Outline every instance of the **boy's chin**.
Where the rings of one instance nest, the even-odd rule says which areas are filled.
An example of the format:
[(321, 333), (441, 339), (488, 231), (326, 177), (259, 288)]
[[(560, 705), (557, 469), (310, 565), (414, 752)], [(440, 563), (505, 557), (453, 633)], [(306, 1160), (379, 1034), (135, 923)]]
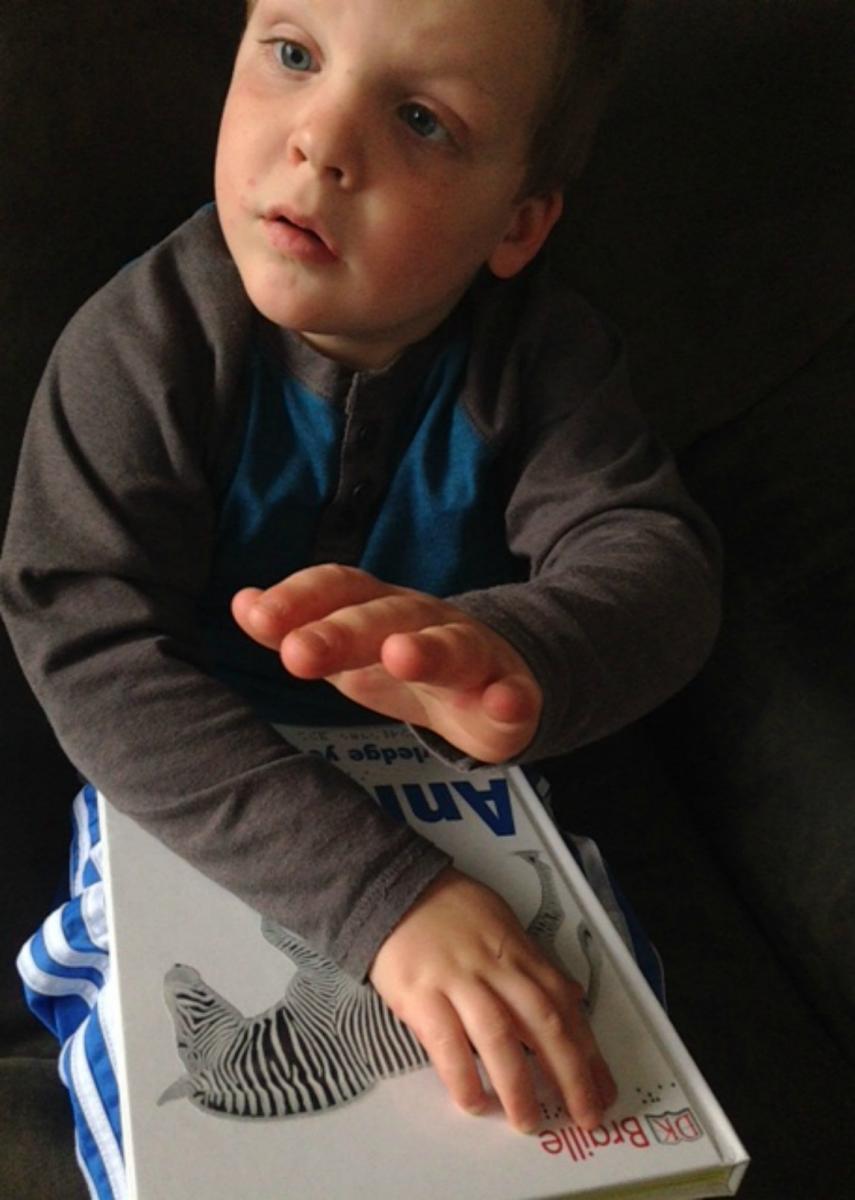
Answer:
[(353, 313), (353, 305), (343, 305), (334, 288), (316, 296), (299, 285), (290, 288), (281, 278), (273, 281), (263, 276), (244, 280), (245, 289), (254, 307), (271, 323), (296, 334), (322, 354), (357, 369), (377, 369), (388, 364), (405, 348), (423, 339), (439, 326), (454, 306), (455, 296), (428, 312), (420, 311), (408, 318), (400, 309), (391, 313), (385, 305), (387, 321), (379, 320), (367, 328), (364, 319), (370, 301), (364, 300), (360, 312)]

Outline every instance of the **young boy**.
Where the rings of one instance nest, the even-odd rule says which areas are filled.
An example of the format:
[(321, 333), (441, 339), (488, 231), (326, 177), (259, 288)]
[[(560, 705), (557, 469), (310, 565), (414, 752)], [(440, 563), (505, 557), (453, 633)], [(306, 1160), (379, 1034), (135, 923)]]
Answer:
[[(239, 50), (216, 155), (216, 209), (205, 210), (121, 274), (78, 313), (55, 350), (32, 411), (3, 559), (3, 609), (22, 663), (68, 754), (88, 780), (195, 866), (374, 985), (423, 1042), (456, 1103), (474, 1113), (486, 1105), (473, 1047), (514, 1127), (533, 1131), (539, 1120), (524, 1049), (533, 1048), (581, 1125), (596, 1126), (616, 1091), (580, 1007), (581, 990), (545, 960), (495, 893), (451, 869), (447, 857), (383, 813), (331, 764), (294, 752), (271, 724), (366, 720), (366, 710), (414, 724), (431, 747), (460, 761), (528, 761), (568, 751), (639, 716), (687, 681), (705, 657), (717, 624), (716, 540), (630, 403), (615, 341), (580, 300), (557, 286), (539, 252), (561, 211), (561, 165), (579, 134), (593, 38), (606, 38), (602, 4), (550, 0), (255, 0)], [(50, 928), (69, 944), (65, 959), (38, 933), (20, 957), (31, 1003), (65, 1040), (61, 1066), (74, 1097), (80, 1151), (94, 1196), (120, 1195), (123, 1187), (116, 1104), (80, 1060), (106, 1042), (97, 987), (110, 976), (96, 856), (76, 858), (74, 896)], [(90, 787), (76, 809), (85, 844), (94, 830)], [(88, 982), (59, 995), (82, 946)]]

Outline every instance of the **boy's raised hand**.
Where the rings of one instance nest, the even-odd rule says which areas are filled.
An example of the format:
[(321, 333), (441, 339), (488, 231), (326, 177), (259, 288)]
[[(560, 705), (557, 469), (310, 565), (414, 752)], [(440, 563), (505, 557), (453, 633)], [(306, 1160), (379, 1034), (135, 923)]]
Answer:
[(488, 1104), (472, 1051), (476, 1051), (511, 1124), (523, 1132), (534, 1132), (544, 1124), (525, 1050), (533, 1050), (546, 1075), (557, 1088), (572, 1119), (587, 1130), (595, 1128), (616, 1096), (616, 1087), (583, 1013), (583, 989), (554, 968), (525, 933), (506, 903), (490, 889), (449, 867), (430, 885), (380, 947), (370, 971), (371, 981), (392, 1009), (415, 1033), (454, 1100), (465, 1110), (479, 1114)]
[(245, 588), (235, 596), (231, 607), (236, 621), (251, 638), (279, 652), (287, 671), (303, 679), (326, 679), (347, 697), (383, 715), (432, 730), (465, 753), (485, 762), (502, 762), (515, 757), (532, 741), (539, 720), (542, 701), (540, 689), (520, 654), (494, 631), (445, 601), (412, 590), (390, 585), (356, 568), (327, 564), (303, 569), (267, 590)]

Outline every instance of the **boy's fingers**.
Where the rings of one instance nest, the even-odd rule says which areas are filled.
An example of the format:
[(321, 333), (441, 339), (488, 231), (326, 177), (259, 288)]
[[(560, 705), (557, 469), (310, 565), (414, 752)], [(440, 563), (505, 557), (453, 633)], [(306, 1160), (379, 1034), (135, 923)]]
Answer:
[(418, 1022), (411, 1027), (428, 1054), (439, 1077), (456, 1104), (469, 1113), (476, 1114), (483, 1112), (488, 1102), (470, 1043), (455, 1009), (443, 995), (437, 995), (432, 1003), (423, 1006)]
[(605, 1110), (615, 1097), (616, 1091), (612, 1077), (598, 1049), (591, 1029), (583, 1010), (583, 989), (575, 981), (562, 979), (558, 985), (545, 989), (533, 984), (529, 995), (514, 999), (525, 1006), (520, 1010), (527, 1014), (525, 1025), (526, 1042), (533, 1048), (543, 1068), (560, 1092), (570, 1116), (584, 1128), (590, 1129), (601, 1123)]
[(542, 694), (530, 676), (518, 673), (507, 676), (489, 685), (483, 694), (482, 703), (485, 715), (498, 724), (514, 726), (539, 720), (542, 701)]
[(597, 1049), (590, 1061), (593, 1078), (599, 1093), (604, 1108), (608, 1109), (615, 1101), (618, 1095), (617, 1085), (606, 1061)]
[(231, 604), (232, 615), (241, 629), (255, 640), (269, 649), (278, 649), (282, 636), (280, 629), (281, 622), (270, 612), (257, 603), (264, 593), (258, 588), (244, 588), (233, 596)]
[(382, 715), (430, 728), (465, 752), (486, 762), (502, 762), (514, 757), (530, 743), (540, 716), (542, 694), (523, 659), (503, 638), (442, 599), (387, 584), (358, 569), (329, 564), (303, 570), (265, 591), (245, 588), (233, 598), (232, 610), (239, 626), (260, 644), (279, 651), (285, 669), (301, 679), (326, 679), (348, 697)]
[(339, 609), (358, 604), (389, 594), (406, 594), (406, 590), (384, 583), (362, 570), (337, 564), (323, 564), (298, 571), (279, 583), (265, 590), (247, 588), (238, 593), (233, 600), (233, 611), (238, 622), (252, 637), (271, 639), (276, 647), (289, 631), (305, 624), (323, 619)]
[(510, 1123), (523, 1133), (534, 1133), (543, 1119), (535, 1091), (533, 1075), (520, 1037), (520, 1032), (511, 1012), (486, 985), (456, 1000), (456, 1004), (464, 1025)]
[(450, 687), (463, 691), (482, 687), (499, 673), (496, 646), (474, 625), (457, 621), (450, 610), (448, 622), (408, 633), (401, 630), (391, 632), (382, 646), (382, 662), (389, 674), (402, 681), (416, 682), (439, 687)]
[(454, 690), (466, 704), (465, 694), (470, 692), (485, 716), (500, 725), (515, 725), (537, 721), (540, 711), (541, 693), (529, 674), (517, 668), (524, 665), (509, 646), (499, 644), (489, 631), (474, 624), (455, 620), (452, 612), (449, 623), (407, 634), (399, 633), (389, 635), (382, 647), (382, 663), (391, 676), (401, 681)]
[(388, 594), (353, 605), (340, 608), (322, 620), (304, 625), (288, 634), (281, 645), (284, 665), (294, 674), (306, 678), (316, 678), (371, 666), (381, 661), (384, 644), (391, 635), (412, 633), (446, 619), (453, 620), (453, 611), (438, 600), (421, 594), (400, 592)]

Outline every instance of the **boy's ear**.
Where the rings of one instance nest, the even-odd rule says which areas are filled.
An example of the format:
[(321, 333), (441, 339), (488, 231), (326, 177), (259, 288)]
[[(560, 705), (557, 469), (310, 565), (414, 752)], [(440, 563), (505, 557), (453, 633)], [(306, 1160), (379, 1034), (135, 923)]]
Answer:
[(510, 278), (521, 270), (535, 257), (561, 214), (563, 206), (563, 194), (557, 189), (547, 193), (530, 196), (518, 203), (506, 232), (488, 259), (486, 264), (497, 278)]

